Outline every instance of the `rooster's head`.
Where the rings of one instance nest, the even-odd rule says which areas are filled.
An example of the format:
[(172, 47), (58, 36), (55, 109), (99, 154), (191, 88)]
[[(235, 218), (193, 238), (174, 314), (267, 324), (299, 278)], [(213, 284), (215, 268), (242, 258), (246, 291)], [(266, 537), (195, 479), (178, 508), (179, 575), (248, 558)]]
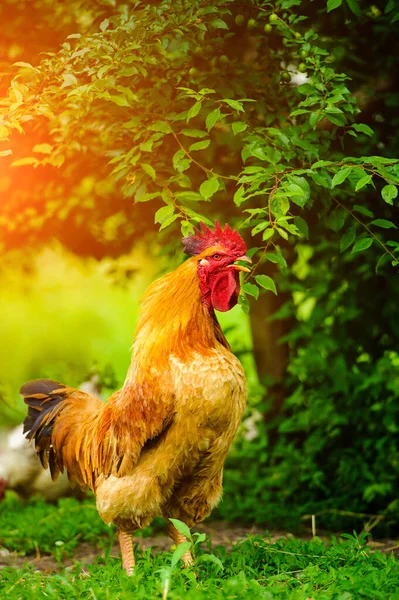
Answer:
[(246, 249), (245, 243), (237, 231), (232, 230), (230, 226), (226, 224), (223, 230), (217, 221), (213, 231), (201, 222), (201, 229), (195, 229), (195, 233), (183, 238), (183, 242), (185, 253), (197, 258), (197, 270), (203, 302), (209, 308), (213, 308), (222, 312), (228, 311), (236, 305), (240, 289), (239, 271), (250, 271), (247, 267), (237, 264), (237, 261), (253, 262), (245, 255)]

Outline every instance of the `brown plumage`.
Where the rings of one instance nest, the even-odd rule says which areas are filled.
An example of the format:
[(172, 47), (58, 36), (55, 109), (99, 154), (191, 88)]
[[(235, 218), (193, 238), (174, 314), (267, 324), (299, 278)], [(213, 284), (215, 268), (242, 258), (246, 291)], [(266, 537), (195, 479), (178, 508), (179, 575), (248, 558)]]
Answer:
[[(136, 529), (148, 525), (153, 517), (158, 515), (180, 519), (190, 526), (206, 517), (221, 498), (223, 462), (242, 416), (246, 398), (245, 377), (240, 363), (232, 353), (217, 321), (214, 310), (229, 310), (236, 302), (239, 289), (238, 270), (249, 270), (234, 263), (239, 259), (245, 260), (245, 246), (238, 234), (217, 224), (211, 237), (207, 228), (193, 236), (191, 253), (195, 254), (175, 270), (150, 285), (144, 296), (133, 347), (131, 364), (123, 387), (105, 403), (91, 395), (49, 380), (39, 380), (25, 384), (20, 391), (29, 407), (25, 425), (26, 436), (33, 440), (44, 467), (49, 467), (54, 478), (65, 469), (71, 482), (95, 491), (99, 515), (108, 524), (115, 523), (119, 531), (124, 566), (128, 573), (132, 572), (134, 561), (129, 534)], [(171, 535), (175, 541), (180, 539), (172, 526)]]

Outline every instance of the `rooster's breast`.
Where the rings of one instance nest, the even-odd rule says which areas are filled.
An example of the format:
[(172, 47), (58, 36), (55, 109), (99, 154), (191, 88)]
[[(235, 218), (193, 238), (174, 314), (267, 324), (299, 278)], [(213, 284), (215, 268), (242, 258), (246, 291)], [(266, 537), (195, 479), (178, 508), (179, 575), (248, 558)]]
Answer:
[(215, 431), (223, 431), (230, 430), (233, 435), (238, 427), (246, 403), (246, 385), (244, 372), (240, 363), (234, 355), (223, 347), (219, 349), (214, 349), (205, 355), (198, 352), (193, 353), (185, 361), (174, 356), (170, 358), (172, 377), (174, 383), (177, 411), (181, 416), (188, 415), (196, 417), (199, 426), (211, 426)]

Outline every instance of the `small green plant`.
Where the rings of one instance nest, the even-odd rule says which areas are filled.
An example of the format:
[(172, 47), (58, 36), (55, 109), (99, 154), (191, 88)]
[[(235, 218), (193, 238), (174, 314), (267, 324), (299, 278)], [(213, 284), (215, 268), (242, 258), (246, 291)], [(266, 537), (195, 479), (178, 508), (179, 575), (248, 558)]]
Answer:
[(159, 570), (162, 590), (162, 600), (167, 600), (171, 585), (172, 577), (178, 566), (184, 554), (188, 551), (190, 551), (195, 562), (194, 571), (187, 574), (191, 581), (195, 581), (196, 577), (195, 572), (195, 568), (201, 563), (206, 562), (210, 562), (217, 566), (215, 572), (224, 571), (223, 563), (215, 554), (207, 553), (203, 553), (198, 557), (198, 551), (200, 546), (206, 539), (206, 534), (197, 532), (193, 533), (185, 523), (179, 520), (171, 518), (170, 520), (179, 532), (189, 540), (189, 541), (180, 543), (173, 552), (169, 566), (163, 567)]

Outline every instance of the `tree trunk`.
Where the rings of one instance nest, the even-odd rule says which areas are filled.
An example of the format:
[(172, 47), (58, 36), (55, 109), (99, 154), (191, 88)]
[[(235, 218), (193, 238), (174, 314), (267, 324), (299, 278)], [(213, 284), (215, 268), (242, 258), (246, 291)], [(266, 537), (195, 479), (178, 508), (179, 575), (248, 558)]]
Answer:
[[(289, 347), (287, 343), (279, 343), (279, 339), (289, 332), (291, 324), (289, 319), (268, 320), (270, 316), (280, 309), (284, 303), (290, 299), (290, 295), (279, 292), (277, 296), (268, 290), (261, 295), (259, 299), (251, 302), (250, 319), (255, 360), (259, 379), (267, 385), (270, 396), (271, 402), (268, 412), (268, 418), (280, 412), (284, 399), (284, 379), (289, 357)], [(264, 273), (273, 278), (276, 274), (276, 269), (269, 264), (260, 265), (257, 274)]]

